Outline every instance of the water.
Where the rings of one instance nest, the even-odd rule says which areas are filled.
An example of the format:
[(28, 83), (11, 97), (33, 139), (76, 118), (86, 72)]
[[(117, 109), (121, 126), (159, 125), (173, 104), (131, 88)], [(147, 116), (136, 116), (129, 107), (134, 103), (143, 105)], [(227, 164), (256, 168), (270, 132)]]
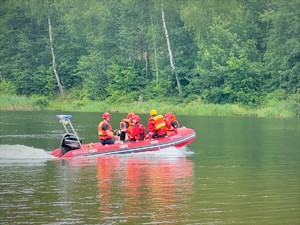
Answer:
[[(0, 206), (1, 224), (210, 224), (271, 224), (300, 224), (300, 119), (289, 119), (225, 117), (196, 117), (178, 116), (181, 124), (196, 130), (197, 140), (186, 148), (178, 149), (171, 148), (157, 152), (59, 160), (51, 157), (50, 152), (59, 145), (60, 139), (64, 131), (55, 116), (58, 112), (0, 112)], [(84, 143), (97, 141), (97, 128), (100, 118), (100, 113), (68, 113), (73, 115), (73, 123)], [(112, 127), (117, 128), (119, 122), (125, 114), (112, 114)], [(141, 115), (143, 124), (147, 121), (148, 115)]]

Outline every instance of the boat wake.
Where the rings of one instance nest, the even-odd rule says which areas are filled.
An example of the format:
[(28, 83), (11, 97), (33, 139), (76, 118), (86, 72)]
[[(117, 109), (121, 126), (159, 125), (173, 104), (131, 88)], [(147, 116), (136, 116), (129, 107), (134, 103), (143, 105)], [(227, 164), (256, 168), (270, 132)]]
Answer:
[(0, 162), (4, 162), (19, 161), (25, 162), (28, 161), (46, 161), (50, 159), (53, 159), (54, 157), (50, 155), (50, 153), (42, 149), (21, 145), (0, 145)]

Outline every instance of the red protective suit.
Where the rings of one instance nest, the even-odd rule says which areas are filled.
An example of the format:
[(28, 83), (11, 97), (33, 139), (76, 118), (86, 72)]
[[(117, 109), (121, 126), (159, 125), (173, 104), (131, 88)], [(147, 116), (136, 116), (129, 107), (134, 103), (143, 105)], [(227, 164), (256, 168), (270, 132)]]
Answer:
[(145, 125), (144, 127), (141, 123), (137, 122), (133, 127), (131, 133), (131, 134), (128, 140), (131, 141), (135, 141), (144, 140), (144, 139), (146, 136), (146, 130)]
[(157, 137), (163, 137), (167, 135), (167, 128), (170, 129), (171, 129), (171, 127), (169, 123), (168, 125), (162, 115), (155, 115), (157, 116), (150, 117), (150, 118), (148, 121), (148, 133), (149, 131), (148, 139), (152, 139), (152, 137), (156, 138)]

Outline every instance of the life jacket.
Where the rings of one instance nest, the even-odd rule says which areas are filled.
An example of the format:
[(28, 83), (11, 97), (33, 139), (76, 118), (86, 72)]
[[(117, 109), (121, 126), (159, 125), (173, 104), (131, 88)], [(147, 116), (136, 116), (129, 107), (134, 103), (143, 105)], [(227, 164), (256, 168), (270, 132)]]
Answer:
[(162, 129), (166, 127), (166, 123), (164, 117), (161, 115), (157, 115), (153, 117), (154, 123), (154, 130), (157, 131)]
[(111, 137), (107, 135), (107, 131), (102, 129), (102, 125), (105, 124), (106, 124), (110, 127), (109, 128), (108, 130), (112, 131), (112, 128), (109, 122), (105, 121), (101, 121), (99, 124), (98, 129), (98, 138), (101, 140), (105, 140)]
[(169, 114), (171, 115), (167, 117), (166, 120), (167, 123), (170, 124), (170, 127), (167, 126), (167, 131), (171, 131), (172, 129), (172, 127), (177, 128), (179, 127), (179, 124), (175, 115), (173, 114)]
[(173, 113), (171, 119), (170, 117), (170, 122), (177, 121), (177, 119), (175, 115)]
[(128, 134), (129, 133), (132, 131), (133, 124), (130, 119), (124, 118), (126, 119), (122, 119), (122, 121), (120, 123), (120, 130), (124, 130), (123, 131), (125, 130)]

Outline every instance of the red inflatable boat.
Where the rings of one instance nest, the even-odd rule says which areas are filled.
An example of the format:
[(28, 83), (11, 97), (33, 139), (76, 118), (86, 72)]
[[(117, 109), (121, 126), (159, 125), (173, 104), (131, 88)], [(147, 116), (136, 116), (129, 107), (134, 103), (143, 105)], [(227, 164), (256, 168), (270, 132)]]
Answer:
[[(77, 134), (70, 121), (71, 115), (57, 115), (64, 127), (67, 133), (63, 137), (61, 142), (61, 146), (53, 151), (51, 155), (58, 158), (67, 158), (84, 156), (99, 155), (119, 154), (130, 153), (142, 152), (149, 151), (154, 151), (170, 147), (174, 147), (179, 148), (189, 144), (195, 140), (196, 134), (193, 129), (187, 128), (186, 127), (178, 128), (178, 133), (170, 134), (164, 138), (160, 138), (152, 140), (147, 140), (136, 142), (129, 142), (117, 143), (110, 145), (103, 145), (99, 142), (96, 143), (82, 144)], [(69, 133), (66, 125), (69, 124), (73, 132), (74, 133)]]

